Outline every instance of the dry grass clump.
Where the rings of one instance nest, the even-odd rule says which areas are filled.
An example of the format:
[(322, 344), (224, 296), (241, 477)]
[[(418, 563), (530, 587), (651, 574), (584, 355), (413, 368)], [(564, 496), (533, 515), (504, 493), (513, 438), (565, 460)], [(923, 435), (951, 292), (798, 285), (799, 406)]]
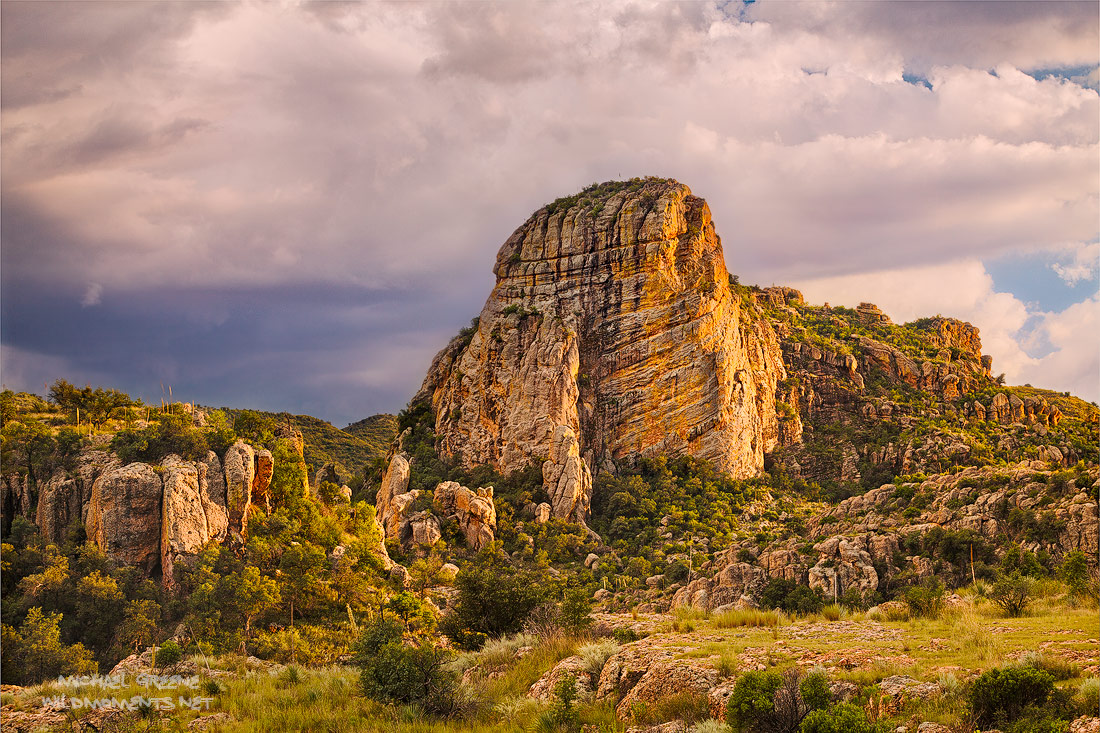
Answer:
[(715, 627), (720, 629), (743, 627), (776, 627), (788, 622), (782, 611), (754, 609), (735, 609), (713, 616), (711, 620)]

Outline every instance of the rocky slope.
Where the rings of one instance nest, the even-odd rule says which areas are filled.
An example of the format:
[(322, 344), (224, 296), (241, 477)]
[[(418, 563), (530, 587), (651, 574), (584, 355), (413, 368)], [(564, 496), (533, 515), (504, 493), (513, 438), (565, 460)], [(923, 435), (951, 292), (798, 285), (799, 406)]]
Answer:
[(613, 468), (616, 462), (641, 454), (688, 453), (710, 460), (736, 477), (756, 476), (777, 439), (774, 387), (785, 376), (777, 338), (767, 322), (751, 317), (731, 292), (720, 243), (707, 203), (675, 180), (649, 180), (600, 185), (537, 210), (500, 248), (494, 270), (498, 280), (473, 328), (461, 334), (436, 356), (415, 402), (431, 401), (440, 453), (465, 465), (489, 464), (505, 473), (550, 458), (545, 480), (558, 516), (583, 518), (589, 483), (586, 473)]

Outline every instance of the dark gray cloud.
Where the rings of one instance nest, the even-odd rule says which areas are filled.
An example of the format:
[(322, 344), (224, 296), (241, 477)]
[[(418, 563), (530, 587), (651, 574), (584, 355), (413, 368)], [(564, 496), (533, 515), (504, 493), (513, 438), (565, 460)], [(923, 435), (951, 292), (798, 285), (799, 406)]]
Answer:
[[(293, 410), (349, 422), (368, 410), (400, 408), (416, 388), (433, 353), (478, 310), (492, 284), (491, 268), (498, 245), (540, 204), (595, 181), (649, 174), (678, 177), (711, 202), (730, 266), (746, 282), (784, 282), (853, 276), (885, 268), (921, 268), (1039, 248), (1079, 251), (1097, 238), (1098, 94), (1080, 76), (1096, 66), (1095, 6), (1040, 3), (792, 4), (627, 3), (196, 4), (4, 2), (2, 13), (1, 234), (4, 381), (22, 389), (65, 374), (148, 394), (149, 385), (174, 379), (194, 400)], [(1040, 75), (1038, 65), (1071, 73)]]

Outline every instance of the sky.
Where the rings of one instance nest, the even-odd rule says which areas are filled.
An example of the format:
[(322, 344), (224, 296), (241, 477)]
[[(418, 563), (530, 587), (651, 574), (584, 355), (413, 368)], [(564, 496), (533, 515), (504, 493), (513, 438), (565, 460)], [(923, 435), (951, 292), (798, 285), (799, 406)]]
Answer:
[(340, 426), (378, 412), (397, 412), (418, 389), (433, 355), (480, 310), (494, 282), (491, 270), (499, 246), (537, 207), (592, 183), (648, 175), (677, 178), (710, 203), (730, 271), (744, 283), (797, 286), (811, 303), (876, 303), (898, 323), (937, 313), (973, 322), (1005, 379), (1100, 398), (1100, 31), (1097, 2), (517, 2), (301, 3), (5, 2), (0, 3), (0, 373), (5, 388), (39, 392), (57, 378), (117, 388), (156, 402), (170, 385), (177, 400), (316, 415)]

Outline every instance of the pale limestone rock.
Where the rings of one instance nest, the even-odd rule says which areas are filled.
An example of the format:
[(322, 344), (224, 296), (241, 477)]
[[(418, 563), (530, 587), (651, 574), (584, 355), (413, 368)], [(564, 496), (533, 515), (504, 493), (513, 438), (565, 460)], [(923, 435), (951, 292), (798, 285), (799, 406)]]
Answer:
[(550, 504), (542, 501), (535, 509), (535, 522), (538, 524), (544, 524), (549, 521), (552, 512)]
[(255, 477), (255, 453), (253, 447), (239, 439), (225, 452), (224, 471), (227, 492), (226, 499), (230, 526), (235, 532), (246, 532), (251, 499), (252, 484)]
[(385, 538), (390, 539), (397, 539), (400, 526), (403, 517), (395, 513), (393, 502), (395, 497), (406, 493), (410, 475), (410, 469), (407, 457), (404, 453), (397, 453), (391, 458), (376, 497), (376, 515), (385, 532)]
[(708, 205), (680, 183), (652, 180), (633, 192), (627, 185), (601, 195), (598, 213), (588, 205), (540, 209), (505, 242), (496, 259), (497, 282), (473, 331), (457, 338), (436, 356), (415, 402), (431, 402), (441, 452), (467, 466), (487, 463), (507, 473), (549, 456), (557, 427), (571, 427), (590, 466), (613, 466), (614, 461), (634, 454), (687, 453), (710, 460), (737, 478), (757, 475), (779, 435), (774, 400), (776, 381), (785, 377), (776, 334), (762, 318), (743, 313), (740, 298), (734, 297)]
[(412, 546), (430, 547), (440, 540), (442, 535), (438, 519), (428, 511), (421, 511), (410, 516), (402, 525), (400, 538), (402, 545), (407, 547)]
[(113, 559), (127, 565), (137, 566), (148, 575), (159, 565), (161, 544), (161, 506), (163, 487), (161, 476), (148, 464), (135, 463), (112, 469), (100, 476), (93, 484), (86, 522), (87, 537)]
[(195, 557), (208, 542), (224, 540), (228, 526), (228, 513), (226, 507), (215, 502), (209, 494), (207, 464), (187, 462), (175, 455), (170, 455), (163, 460), (163, 492), (161, 522), (161, 563), (163, 583), (167, 587), (175, 587), (175, 563)]
[(493, 499), (493, 487), (478, 488), (475, 492), (454, 482), (443, 482), (436, 487), (433, 500), (436, 510), (445, 516), (454, 517), (466, 540), (467, 545), (476, 551), (479, 551), (495, 540), (496, 522), (496, 511)]
[(591, 502), (592, 480), (588, 467), (580, 457), (579, 446), (575, 432), (568, 425), (555, 428), (550, 448), (550, 457), (543, 465), (542, 469), (545, 489), (550, 496), (553, 516), (560, 519), (585, 524)]

